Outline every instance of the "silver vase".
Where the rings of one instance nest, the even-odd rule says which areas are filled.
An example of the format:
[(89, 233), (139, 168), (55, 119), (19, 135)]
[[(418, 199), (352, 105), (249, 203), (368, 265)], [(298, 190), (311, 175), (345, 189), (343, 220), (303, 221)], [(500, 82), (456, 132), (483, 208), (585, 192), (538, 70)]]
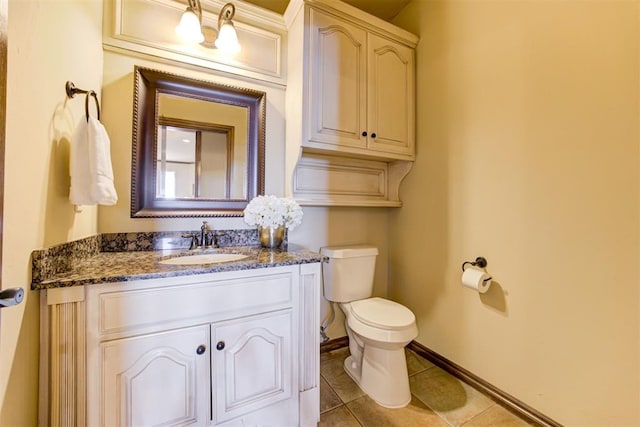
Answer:
[(258, 233), (261, 246), (265, 248), (276, 248), (280, 247), (283, 242), (286, 228), (284, 226), (272, 227), (266, 227), (258, 226)]

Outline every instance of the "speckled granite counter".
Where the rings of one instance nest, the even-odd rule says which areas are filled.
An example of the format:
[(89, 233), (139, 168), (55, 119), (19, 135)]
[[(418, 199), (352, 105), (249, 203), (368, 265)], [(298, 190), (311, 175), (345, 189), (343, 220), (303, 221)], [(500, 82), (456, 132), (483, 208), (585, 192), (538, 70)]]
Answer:
[[(50, 250), (53, 254), (46, 253), (49, 250), (35, 251), (32, 255), (33, 274), (31, 288), (35, 290), (105, 283), (180, 276), (253, 269), (320, 262), (327, 260), (322, 255), (290, 244), (287, 249), (264, 249), (258, 246), (228, 246), (216, 249), (190, 250), (182, 248), (151, 250), (142, 250), (136, 249), (117, 252), (100, 250), (104, 244), (98, 235), (96, 243), (93, 238), (83, 239), (76, 249), (69, 249), (64, 245)], [(201, 253), (240, 253), (248, 256), (243, 260), (213, 264), (187, 265), (165, 265), (158, 262), (168, 258)]]

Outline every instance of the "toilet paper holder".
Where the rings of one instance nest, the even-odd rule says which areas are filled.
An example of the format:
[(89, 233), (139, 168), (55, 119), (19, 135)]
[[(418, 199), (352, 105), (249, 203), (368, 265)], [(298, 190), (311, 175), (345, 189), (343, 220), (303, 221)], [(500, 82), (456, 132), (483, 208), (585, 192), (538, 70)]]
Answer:
[(465, 271), (465, 268), (467, 264), (478, 267), (482, 268), (486, 267), (488, 263), (485, 257), (478, 257), (473, 261), (467, 261), (463, 262), (461, 267), (463, 272)]

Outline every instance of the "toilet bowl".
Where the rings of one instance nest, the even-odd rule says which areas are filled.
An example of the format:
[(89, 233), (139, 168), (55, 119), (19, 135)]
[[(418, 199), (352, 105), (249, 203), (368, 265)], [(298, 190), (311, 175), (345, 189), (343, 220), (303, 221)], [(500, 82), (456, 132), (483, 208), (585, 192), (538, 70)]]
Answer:
[(418, 332), (414, 315), (407, 307), (384, 298), (372, 297), (373, 273), (377, 248), (360, 245), (322, 248), (321, 252), (329, 257), (329, 263), (323, 266), (325, 298), (338, 304), (345, 315), (345, 328), (348, 334), (350, 355), (344, 362), (345, 371), (369, 397), (382, 406), (392, 408), (405, 407), (411, 400), (404, 347), (417, 336)]
[(406, 406), (411, 400), (404, 347), (418, 335), (414, 314), (404, 306), (382, 298), (370, 298), (349, 303), (339, 304), (346, 317), (346, 326), (351, 354), (344, 362), (345, 371), (360, 387), (371, 398), (383, 407), (398, 408)]

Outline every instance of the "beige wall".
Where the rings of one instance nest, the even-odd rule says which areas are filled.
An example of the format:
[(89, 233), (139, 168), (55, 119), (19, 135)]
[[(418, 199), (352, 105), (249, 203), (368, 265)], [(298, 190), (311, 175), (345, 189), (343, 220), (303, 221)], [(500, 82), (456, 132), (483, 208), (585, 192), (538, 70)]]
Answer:
[[(390, 294), (416, 312), (420, 331), (418, 341), (565, 425), (639, 425), (639, 216), (639, 15), (637, 1), (502, 1), (489, 0), (415, 1), (399, 16), (397, 23), (422, 37), (418, 48), (417, 162), (400, 190), (406, 207), (391, 213), (390, 231), (394, 236), (389, 262)], [(485, 255), (495, 281), (488, 293), (482, 296), (460, 286), (461, 262)]]
[(76, 0), (16, 0), (9, 3), (7, 110), (3, 236), (2, 287), (22, 286), (27, 290), (25, 300), (20, 306), (2, 310), (0, 346), (0, 426), (21, 426), (36, 425), (37, 417), (38, 357), (39, 319), (38, 312), (39, 292), (28, 291), (30, 280), (30, 252), (35, 249), (95, 234), (97, 230), (97, 209), (85, 208), (77, 214), (68, 201), (68, 158), (70, 135), (84, 113), (84, 97), (79, 95), (65, 103), (64, 83), (71, 79), (78, 87), (100, 91), (102, 76), (101, 26), (102, 6), (100, 1)]

